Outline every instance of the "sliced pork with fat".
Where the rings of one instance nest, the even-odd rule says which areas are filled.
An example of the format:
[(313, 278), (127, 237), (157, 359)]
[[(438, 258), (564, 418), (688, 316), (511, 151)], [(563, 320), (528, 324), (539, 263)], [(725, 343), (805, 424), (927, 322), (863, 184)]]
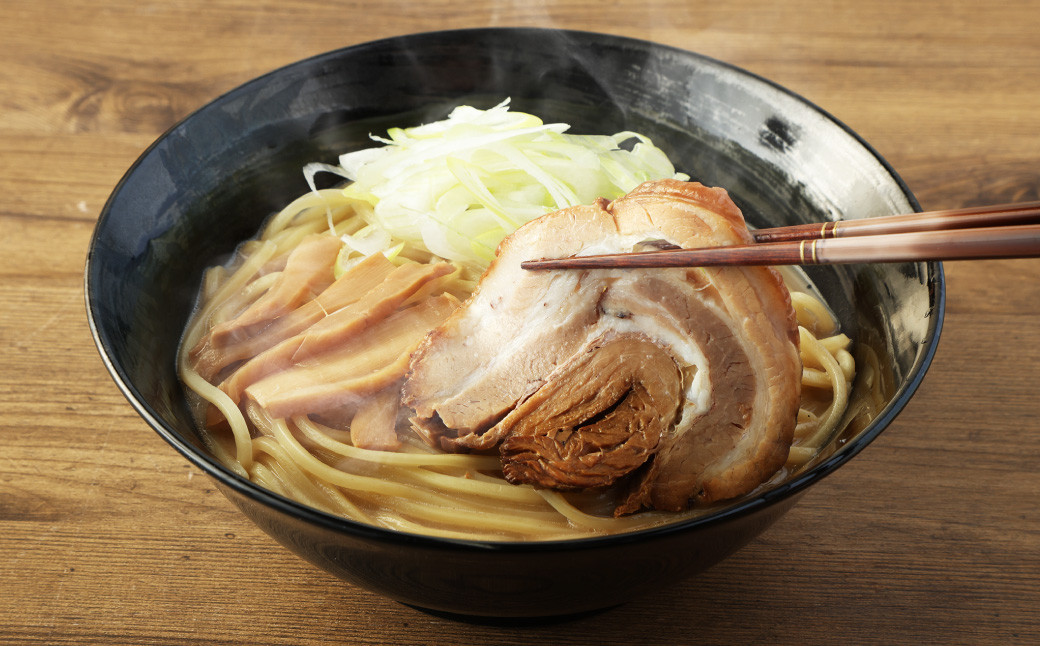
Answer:
[(504, 241), (472, 298), (426, 338), (412, 358), (403, 401), (414, 409), (413, 424), (432, 444), (456, 451), (499, 447), (507, 479), (561, 490), (605, 486), (627, 477), (628, 492), (614, 513), (628, 513), (647, 508), (673, 510), (744, 494), (771, 476), (786, 460), (797, 413), (801, 370), (797, 346), (797, 330), (789, 294), (776, 272), (762, 267), (528, 272), (519, 268), (521, 260), (631, 251), (652, 240), (688, 247), (751, 243), (742, 215), (723, 190), (673, 180), (644, 184), (621, 199), (554, 212), (524, 226)]
[[(526, 482), (552, 488), (593, 488), (611, 485), (619, 478), (646, 461), (654, 452), (661, 438), (677, 421), (682, 400), (683, 378), (674, 359), (664, 348), (640, 334), (610, 332), (597, 338), (559, 367), (536, 392), (513, 409), (495, 428), (505, 436), (500, 448), (506, 478), (514, 482)], [(589, 411), (600, 411), (590, 418)]]

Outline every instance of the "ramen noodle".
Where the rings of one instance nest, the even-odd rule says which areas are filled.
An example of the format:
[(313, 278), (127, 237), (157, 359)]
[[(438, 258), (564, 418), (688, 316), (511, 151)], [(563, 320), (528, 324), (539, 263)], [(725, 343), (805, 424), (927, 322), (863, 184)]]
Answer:
[[(214, 455), (230, 470), (278, 494), (335, 515), (393, 530), (454, 538), (497, 540), (545, 540), (575, 538), (641, 529), (703, 514), (712, 507), (699, 506), (680, 512), (645, 511), (613, 516), (618, 494), (610, 487), (569, 491), (507, 482), (496, 449), (454, 453), (433, 448), (408, 420), (409, 412), (399, 401), (400, 379), (382, 366), (405, 362), (428, 330), (438, 325), (472, 294), (483, 268), (439, 258), (414, 241), (388, 240), (384, 251), (365, 255), (337, 243), (342, 236), (361, 236), (369, 225), (371, 205), (333, 188), (307, 193), (271, 218), (257, 238), (243, 243), (228, 264), (208, 269), (178, 355), (178, 371), (185, 385), (197, 395), (196, 412)], [(786, 479), (810, 463), (843, 423), (857, 366), (850, 351), (851, 340), (839, 330), (836, 319), (802, 274), (788, 268), (784, 273), (798, 325), (801, 397), (787, 461), (764, 486)], [(345, 349), (335, 350), (339, 367), (356, 365), (365, 378), (331, 377), (305, 360), (323, 338), (336, 343), (337, 334), (346, 334)], [(288, 362), (301, 367), (299, 378), (311, 396), (331, 401), (320, 414), (309, 413), (300, 402), (312, 401), (283, 391), (277, 371)], [(293, 311), (273, 311), (264, 296), (285, 288), (288, 273), (298, 273), (314, 283), (292, 295)], [(295, 333), (344, 309), (355, 312), (343, 322), (350, 334), (326, 324), (325, 336), (290, 345)], [(358, 302), (363, 285), (384, 284), (386, 276), (398, 276), (388, 293), (368, 304)], [(256, 329), (270, 330), (272, 320), (284, 328), (262, 347), (251, 347)], [(303, 244), (314, 247), (308, 259), (291, 257)], [(340, 302), (328, 294), (339, 281), (346, 285)], [(236, 383), (235, 374), (246, 366), (255, 374)], [(224, 334), (224, 346), (215, 349), (211, 341), (218, 332)], [(378, 347), (397, 357), (375, 357)], [(244, 312), (256, 312), (255, 320), (242, 320)], [(271, 364), (252, 363), (263, 354)], [(323, 248), (322, 237), (338, 241)]]

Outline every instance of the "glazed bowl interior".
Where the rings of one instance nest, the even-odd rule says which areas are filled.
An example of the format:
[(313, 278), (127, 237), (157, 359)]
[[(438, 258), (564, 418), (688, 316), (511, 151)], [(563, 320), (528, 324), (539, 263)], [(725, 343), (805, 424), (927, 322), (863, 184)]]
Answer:
[[(217, 481), (222, 491), (270, 534), (316, 564), (354, 582), (409, 603), (450, 612), (500, 616), (560, 614), (608, 606), (705, 568), (749, 540), (792, 504), (800, 492), (848, 460), (881, 432), (909, 400), (929, 365), (941, 327), (944, 293), (941, 266), (923, 263), (813, 267), (808, 272), (853, 340), (876, 351), (886, 379), (886, 400), (871, 423), (839, 434), (815, 462), (785, 483), (732, 503), (703, 518), (630, 535), (537, 544), (480, 543), (398, 534), (339, 519), (265, 491), (224, 468), (209, 453), (192, 418), (175, 371), (175, 353), (205, 268), (224, 260), (241, 241), (255, 235), (264, 219), (307, 189), (300, 169), (310, 161), (334, 163), (339, 153), (373, 145), (368, 135), (441, 118), (460, 103), (486, 108), (510, 97), (512, 109), (571, 124), (571, 133), (611, 133), (630, 129), (647, 135), (692, 179), (727, 188), (752, 225), (760, 227), (917, 211), (915, 199), (887, 164), (852, 132), (810, 103), (752, 74), (692, 53), (614, 36), (532, 29), (483, 29), (411, 35), (343, 49), (290, 65), (229, 92), (172, 128), (141, 156), (113, 192), (98, 221), (86, 268), (88, 315), (102, 358), (131, 404), (164, 439)], [(606, 555), (631, 564), (632, 581), (621, 574), (577, 601), (562, 578), (580, 576)], [(493, 585), (437, 570), (477, 565), (499, 577)], [(669, 567), (647, 567), (647, 553), (686, 549), (693, 557), (668, 556)], [(560, 575), (530, 573), (553, 563)], [(867, 387), (858, 379), (854, 394)]]

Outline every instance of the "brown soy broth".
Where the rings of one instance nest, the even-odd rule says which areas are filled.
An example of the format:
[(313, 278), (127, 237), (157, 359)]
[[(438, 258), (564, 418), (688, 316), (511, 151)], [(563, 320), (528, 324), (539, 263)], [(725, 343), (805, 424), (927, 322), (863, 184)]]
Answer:
[[(634, 125), (626, 120), (612, 129), (599, 124), (595, 131), (604, 132), (628, 128), (646, 133), (670, 155), (679, 171), (688, 172), (694, 179), (722, 186), (735, 186), (734, 199), (739, 202), (746, 181), (736, 181), (733, 177), (746, 174), (746, 169), (726, 166), (713, 166), (712, 161), (718, 158), (717, 148), (692, 145), (701, 143), (688, 132), (677, 138), (661, 135), (667, 128), (658, 124)], [(841, 439), (857, 433), (876, 413), (878, 399), (869, 388), (855, 387), (849, 408), (850, 412), (817, 454), (804, 465), (793, 470), (783, 469), (773, 479), (748, 496), (754, 496), (761, 490), (789, 478), (821, 460), (839, 447)], [(565, 494), (570, 502), (587, 513), (605, 517), (610, 517), (624, 483), (608, 489)], [(833, 315), (829, 302), (802, 268), (785, 268), (782, 273), (790, 288), (810, 294), (826, 305)], [(219, 444), (226, 453), (233, 455), (233, 439), (226, 425), (209, 427), (203, 434), (207, 442)], [(803, 405), (817, 413), (827, 408), (826, 392), (806, 388), (803, 397)], [(731, 500), (661, 521), (660, 514), (647, 515), (647, 524), (655, 525), (688, 516), (701, 514), (738, 502)], [(765, 226), (770, 225), (757, 215), (762, 212), (758, 201), (750, 200), (741, 204), (750, 222)], [(205, 428), (208, 406), (192, 393), (193, 407), (199, 426)], [(374, 514), (380, 509), (379, 515), (394, 514), (393, 506), (383, 507), (362, 503), (362, 507)], [(789, 199), (781, 205), (781, 215), (799, 210), (798, 201)], [(861, 341), (854, 338), (854, 347), (859, 367)], [(571, 131), (575, 133), (592, 132), (576, 125)], [(351, 134), (355, 136), (360, 132), (355, 124), (350, 126)], [(399, 121), (389, 120), (390, 125), (402, 125)], [(684, 169), (681, 159), (689, 162)], [(377, 133), (379, 128), (365, 128)], [(857, 404), (853, 415), (853, 409), (852, 402)], [(524, 109), (518, 104), (514, 109)]]

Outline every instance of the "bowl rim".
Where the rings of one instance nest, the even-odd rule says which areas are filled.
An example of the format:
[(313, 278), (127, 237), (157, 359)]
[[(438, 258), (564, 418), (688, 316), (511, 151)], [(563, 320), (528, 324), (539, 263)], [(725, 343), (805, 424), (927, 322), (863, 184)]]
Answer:
[(554, 32), (585, 40), (584, 46), (596, 42), (652, 49), (699, 60), (775, 89), (839, 128), (880, 164), (916, 212), (922, 210), (913, 193), (891, 165), (867, 142), (842, 121), (804, 97), (771, 80), (730, 63), (686, 49), (642, 39), (590, 31), (536, 27), (483, 27), (417, 32), (358, 43), (297, 60), (246, 81), (198, 107), (164, 131), (137, 158), (113, 188), (100, 213), (88, 246), (84, 270), (84, 294), (89, 328), (102, 361), (118, 389), (147, 424), (186, 459), (222, 485), (247, 498), (299, 520), (331, 531), (397, 544), (444, 550), (477, 550), (512, 553), (598, 549), (674, 536), (747, 516), (797, 494), (838, 469), (877, 438), (905, 408), (923, 380), (937, 349), (945, 314), (946, 286), (942, 262), (914, 262), (923, 272), (931, 301), (928, 330), (906, 379), (879, 415), (856, 437), (810, 469), (770, 489), (727, 504), (719, 510), (684, 520), (622, 533), (575, 538), (531, 541), (461, 539), (413, 533), (373, 526), (310, 507), (262, 487), (228, 469), (211, 456), (202, 453), (166, 424), (132, 383), (125, 369), (114, 361), (109, 351), (109, 341), (100, 330), (91, 276), (96, 246), (115, 199), (145, 159), (172, 133), (200, 113), (249, 91), (269, 78), (295, 67), (311, 65), (365, 50), (414, 40), (410, 46), (420, 46), (424, 39), (492, 33), (533, 34)]

